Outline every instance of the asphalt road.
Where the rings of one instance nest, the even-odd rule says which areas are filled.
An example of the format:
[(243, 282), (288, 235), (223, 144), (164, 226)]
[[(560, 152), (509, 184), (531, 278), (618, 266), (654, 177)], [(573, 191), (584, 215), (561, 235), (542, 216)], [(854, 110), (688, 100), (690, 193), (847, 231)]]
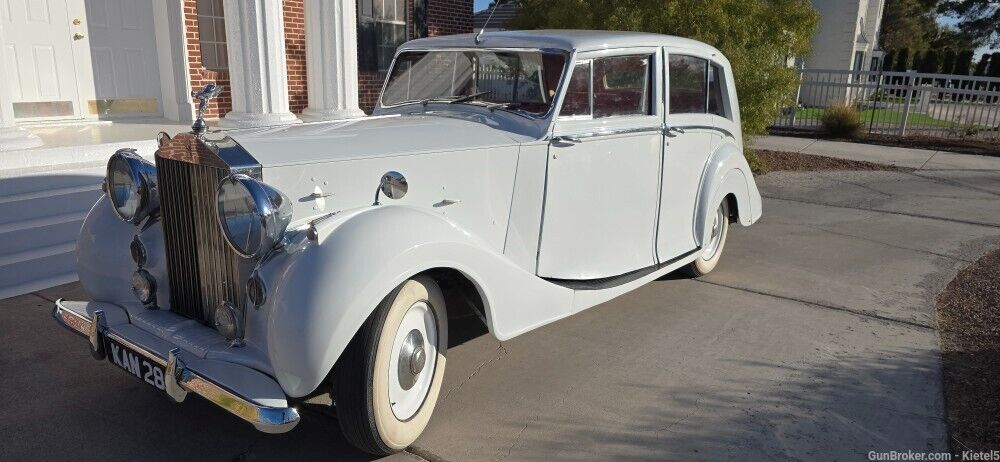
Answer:
[[(939, 353), (934, 313), (934, 297), (960, 269), (1000, 243), (1000, 171), (949, 168), (912, 172), (773, 173), (757, 180), (765, 197), (764, 219), (752, 228), (733, 228), (719, 269), (702, 281), (670, 276), (578, 315), (501, 344), (464, 319), (456, 320), (441, 401), (426, 433), (411, 450), (393, 459), (465, 461), (481, 460), (796, 459), (865, 459), (868, 451), (947, 451)], [(263, 435), (195, 397), (178, 406), (122, 372), (90, 358), (83, 340), (59, 328), (49, 317), (52, 297), (82, 297), (79, 286), (71, 285), (0, 302), (0, 397), (0, 460), (367, 460), (343, 441), (336, 424), (321, 405), (306, 405), (303, 422), (289, 435)]]

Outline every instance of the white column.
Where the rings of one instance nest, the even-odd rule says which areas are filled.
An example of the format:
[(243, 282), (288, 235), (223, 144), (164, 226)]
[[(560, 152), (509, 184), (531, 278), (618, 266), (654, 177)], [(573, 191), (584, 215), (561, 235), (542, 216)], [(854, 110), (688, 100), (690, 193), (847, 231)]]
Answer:
[(359, 107), (356, 1), (304, 0), (305, 14), (308, 104), (302, 115), (309, 120), (329, 120), (362, 117), (366, 115)]
[(220, 121), (220, 125), (230, 127), (253, 127), (295, 123), (302, 122), (290, 112), (289, 105), (282, 0), (224, 0), (224, 5), (228, 50), (229, 68), (233, 110)]

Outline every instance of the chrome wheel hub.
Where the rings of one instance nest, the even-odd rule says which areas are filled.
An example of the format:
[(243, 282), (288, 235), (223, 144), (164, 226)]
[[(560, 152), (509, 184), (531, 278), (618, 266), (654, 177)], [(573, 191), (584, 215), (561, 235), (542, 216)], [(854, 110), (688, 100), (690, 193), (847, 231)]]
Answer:
[(718, 252), (722, 238), (724, 223), (726, 219), (724, 207), (720, 205), (714, 217), (711, 233), (708, 244), (705, 247), (701, 258), (707, 261), (713, 259)]
[(427, 396), (432, 385), (436, 365), (438, 336), (437, 329), (437, 320), (432, 308), (427, 301), (418, 301), (411, 306), (403, 316), (397, 328), (391, 352), (388, 374), (389, 378), (389, 400), (395, 417), (403, 422), (409, 420), (419, 411)]
[(423, 369), (425, 364), (426, 358), (423, 335), (416, 329), (412, 329), (404, 339), (399, 355), (397, 369), (399, 384), (403, 390), (408, 390), (412, 388), (415, 382), (417, 377)]

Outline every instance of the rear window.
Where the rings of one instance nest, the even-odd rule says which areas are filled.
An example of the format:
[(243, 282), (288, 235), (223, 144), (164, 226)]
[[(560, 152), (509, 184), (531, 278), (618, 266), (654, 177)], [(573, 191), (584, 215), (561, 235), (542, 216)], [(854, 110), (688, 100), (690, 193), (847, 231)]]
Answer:
[(719, 65), (702, 58), (682, 55), (670, 55), (669, 60), (669, 114), (712, 114), (724, 117), (729, 117), (726, 101), (726, 86), (724, 69)]

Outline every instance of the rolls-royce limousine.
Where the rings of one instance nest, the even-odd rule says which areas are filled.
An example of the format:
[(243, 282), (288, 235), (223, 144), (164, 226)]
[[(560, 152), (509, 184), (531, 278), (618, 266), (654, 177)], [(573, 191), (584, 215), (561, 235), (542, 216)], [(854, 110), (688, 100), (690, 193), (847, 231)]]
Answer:
[[(426, 38), (405, 43), (397, 52), (371, 117), (250, 129), (210, 130), (200, 116), (191, 133), (159, 136), (159, 150), (149, 159), (125, 148), (109, 158), (103, 195), (88, 214), (77, 244), (78, 274), (90, 301), (55, 301), (53, 315), (59, 322), (88, 340), (90, 352), (179, 402), (194, 393), (268, 433), (286, 432), (298, 423), (301, 398), (329, 391), (345, 439), (371, 454), (388, 454), (408, 447), (426, 428), (439, 397), (449, 345), (448, 310), (472, 310), (495, 338), (504, 341), (612, 299), (678, 269), (700, 277), (719, 265), (731, 224), (751, 225), (762, 215), (761, 199), (743, 152), (739, 107), (730, 63), (716, 48), (691, 40), (654, 34), (590, 31), (532, 31)], [(204, 104), (220, 90), (211, 85), (195, 95)]]

